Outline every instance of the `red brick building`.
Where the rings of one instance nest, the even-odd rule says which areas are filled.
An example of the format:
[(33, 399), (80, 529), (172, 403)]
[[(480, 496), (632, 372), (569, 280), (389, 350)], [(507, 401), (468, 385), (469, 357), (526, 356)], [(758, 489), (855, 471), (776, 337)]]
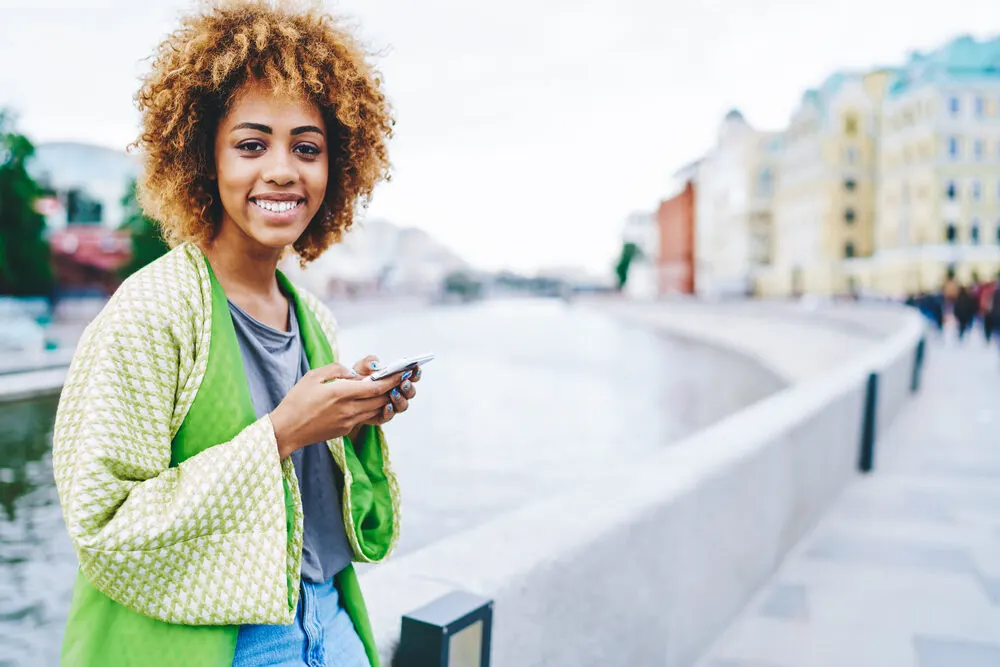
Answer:
[(657, 212), (657, 222), (659, 230), (659, 251), (657, 260), (658, 292), (660, 296), (671, 294), (693, 294), (695, 290), (695, 187), (693, 181), (688, 180), (680, 193), (669, 199), (662, 201)]

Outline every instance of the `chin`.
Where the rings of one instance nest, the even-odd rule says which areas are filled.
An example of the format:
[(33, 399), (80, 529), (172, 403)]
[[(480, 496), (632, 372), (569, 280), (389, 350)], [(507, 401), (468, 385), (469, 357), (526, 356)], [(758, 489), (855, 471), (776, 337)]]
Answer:
[(262, 246), (273, 249), (282, 249), (295, 243), (305, 230), (260, 230), (253, 235), (254, 240), (258, 242)]

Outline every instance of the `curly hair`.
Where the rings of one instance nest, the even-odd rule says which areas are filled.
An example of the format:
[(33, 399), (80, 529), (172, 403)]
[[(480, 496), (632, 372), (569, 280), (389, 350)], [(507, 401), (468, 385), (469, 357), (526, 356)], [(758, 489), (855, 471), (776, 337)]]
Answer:
[(329, 181), (323, 205), (293, 247), (302, 265), (317, 258), (351, 226), (358, 206), (367, 207), (376, 183), (389, 179), (388, 143), (394, 123), (392, 110), (381, 88), (381, 76), (365, 59), (367, 54), (337, 20), (314, 7), (301, 8), (284, 1), (275, 5), (264, 0), (224, 0), (182, 20), (181, 27), (160, 43), (150, 70), (135, 98), (142, 117), (141, 134), (133, 146), (144, 154), (143, 172), (138, 183), (138, 199), (145, 212), (155, 219), (171, 247), (182, 241), (202, 242), (214, 238), (221, 220), (222, 210), (216, 183), (211, 178), (215, 130), (236, 98), (249, 83), (261, 82), (278, 94), (299, 96), (316, 104), (327, 124), (329, 140)]

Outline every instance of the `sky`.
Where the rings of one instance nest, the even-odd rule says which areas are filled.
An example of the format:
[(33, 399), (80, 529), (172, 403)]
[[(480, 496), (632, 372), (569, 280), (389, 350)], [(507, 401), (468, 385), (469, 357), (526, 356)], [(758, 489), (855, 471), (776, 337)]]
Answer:
[[(984, 38), (1000, 33), (1000, 15), (993, 0), (916, 3), (911, 0), (844, 0), (822, 3), (806, 0), (707, 0), (685, 3), (644, 0), (507, 0), (501, 3), (461, 0), (343, 0), (324, 4), (332, 13), (348, 17), (374, 57), (398, 120), (392, 147), (393, 180), (378, 187), (367, 216), (424, 229), (480, 268), (526, 271), (571, 266), (607, 273), (620, 247), (623, 221), (632, 211), (652, 211), (671, 192), (673, 172), (711, 148), (721, 116), (735, 106), (755, 128), (781, 129), (803, 94), (836, 70), (902, 63), (911, 51), (931, 49), (962, 33)], [(138, 117), (132, 99), (157, 44), (195, 4), (185, 0), (0, 0), (0, 106), (16, 110), (20, 129), (34, 141), (77, 140), (122, 149), (136, 136)]]

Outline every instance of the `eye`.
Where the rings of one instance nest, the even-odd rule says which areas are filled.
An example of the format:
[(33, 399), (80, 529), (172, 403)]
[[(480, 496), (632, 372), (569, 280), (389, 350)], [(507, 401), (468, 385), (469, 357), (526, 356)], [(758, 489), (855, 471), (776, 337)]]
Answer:
[(260, 152), (266, 149), (266, 146), (260, 140), (248, 140), (237, 145), (237, 149), (245, 152), (254, 153)]
[(320, 155), (321, 149), (315, 145), (306, 143), (295, 145), (293, 150), (312, 157)]

